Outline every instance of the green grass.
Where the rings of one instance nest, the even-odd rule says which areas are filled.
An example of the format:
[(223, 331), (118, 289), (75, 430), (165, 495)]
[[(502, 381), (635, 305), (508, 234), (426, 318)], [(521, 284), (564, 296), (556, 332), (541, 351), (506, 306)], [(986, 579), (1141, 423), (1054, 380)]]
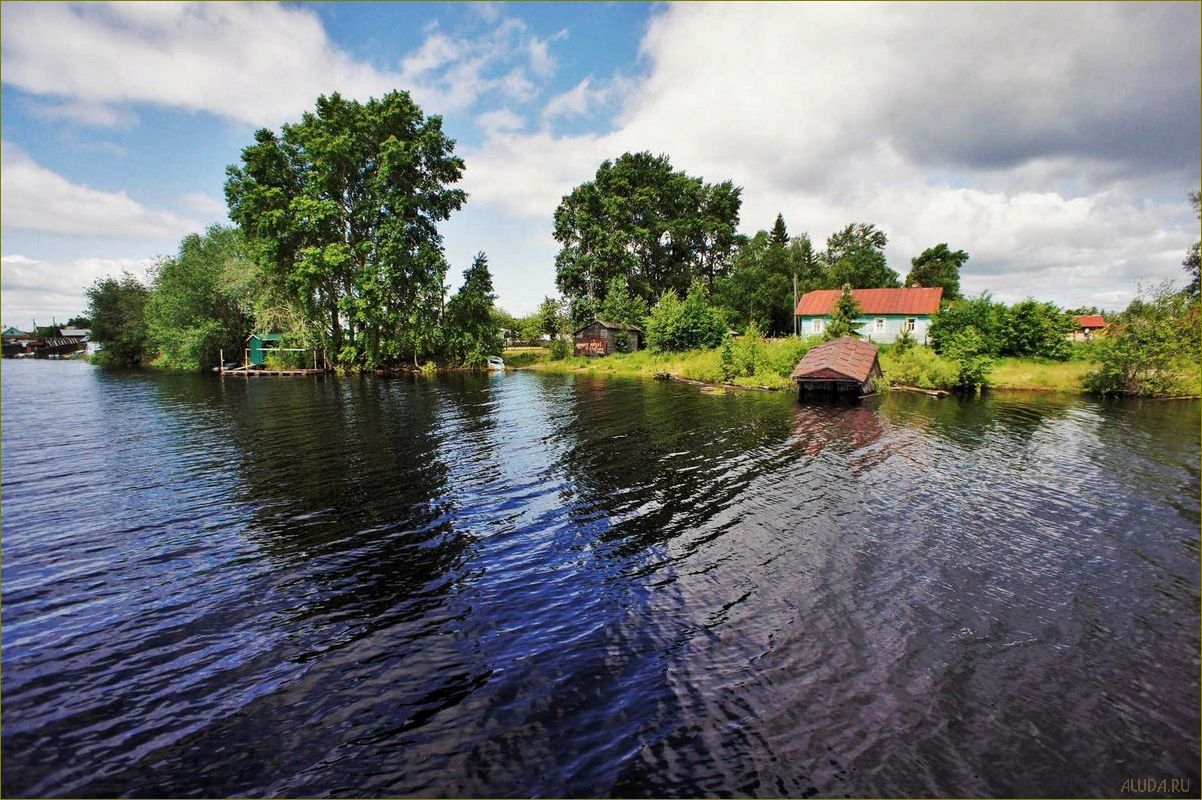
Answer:
[[(545, 348), (540, 354), (507, 349), (503, 355), (507, 365), (530, 368), (543, 372), (654, 378), (657, 374), (668, 373), (675, 377), (712, 383), (722, 383), (721, 350), (717, 348), (692, 350), (680, 353), (654, 353), (649, 350), (591, 358), (571, 356), (561, 360), (550, 360)], [(755, 373), (735, 378), (729, 383), (742, 386), (781, 389), (793, 387), (788, 375), (809, 345), (799, 338), (769, 339), (754, 347)]]
[[(652, 378), (661, 373), (709, 383), (722, 383), (720, 348), (657, 354), (648, 350), (602, 357), (570, 357), (560, 360), (550, 360), (546, 348), (514, 348), (503, 353), (507, 365), (555, 373), (622, 376)], [(1001, 358), (996, 360), (989, 381), (994, 389), (1084, 392), (1082, 377), (1097, 365), (1090, 361), (1057, 362), (1040, 359)], [(889, 348), (882, 348), (880, 358), (885, 381), (890, 386), (914, 386), (928, 389), (945, 388), (956, 374), (955, 364), (926, 347), (916, 346), (903, 356), (898, 356)], [(756, 350), (756, 369), (753, 375), (739, 377), (729, 382), (741, 386), (789, 389), (794, 385), (788, 375), (812, 342), (790, 337), (766, 340)]]
[(1006, 357), (998, 359), (989, 378), (994, 389), (1015, 389), (1072, 392), (1084, 392), (1083, 379), (1086, 373), (1098, 367), (1096, 363), (1089, 361), (1075, 361), (1059, 362), (1043, 359)]

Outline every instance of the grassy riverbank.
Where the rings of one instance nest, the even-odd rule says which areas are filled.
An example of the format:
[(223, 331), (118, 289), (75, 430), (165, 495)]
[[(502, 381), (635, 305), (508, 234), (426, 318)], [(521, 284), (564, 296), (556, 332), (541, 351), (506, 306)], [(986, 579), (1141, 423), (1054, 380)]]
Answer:
[[(646, 350), (628, 354), (616, 354), (601, 358), (570, 357), (552, 361), (546, 348), (519, 348), (505, 351), (504, 358), (509, 366), (548, 372), (652, 378), (661, 373), (709, 383), (731, 383), (742, 386), (781, 389), (793, 388), (789, 374), (811, 343), (792, 338), (763, 341), (755, 354), (755, 374), (723, 381), (720, 348), (656, 354)], [(1089, 361), (1058, 362), (1039, 359), (1002, 358), (996, 361), (990, 377), (991, 387), (998, 389), (1079, 393), (1084, 391), (1083, 376), (1097, 365)], [(901, 359), (888, 349), (882, 349), (881, 363), (885, 381), (891, 385), (909, 385), (924, 388), (940, 388), (954, 371), (953, 364), (927, 348), (915, 348), (907, 358)]]

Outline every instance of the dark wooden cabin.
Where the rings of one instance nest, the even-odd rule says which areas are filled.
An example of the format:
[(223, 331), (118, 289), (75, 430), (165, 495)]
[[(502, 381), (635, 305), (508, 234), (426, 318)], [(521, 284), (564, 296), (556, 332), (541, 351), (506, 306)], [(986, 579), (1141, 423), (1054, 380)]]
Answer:
[(876, 345), (848, 337), (843, 337), (814, 346), (798, 363), (791, 376), (798, 385), (799, 397), (814, 395), (860, 396), (874, 393), (882, 375)]
[(632, 352), (639, 349), (643, 338), (643, 331), (636, 326), (619, 324), (602, 320), (595, 321), (574, 331), (575, 355), (605, 355), (616, 352), (620, 352), (617, 340), (618, 334), (623, 330), (627, 331), (629, 338), (628, 350)]

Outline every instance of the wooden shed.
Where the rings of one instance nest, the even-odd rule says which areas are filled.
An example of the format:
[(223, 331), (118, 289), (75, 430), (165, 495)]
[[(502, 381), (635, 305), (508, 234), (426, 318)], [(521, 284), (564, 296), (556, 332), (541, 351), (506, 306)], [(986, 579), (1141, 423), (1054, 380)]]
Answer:
[(265, 363), (268, 352), (279, 348), (284, 334), (272, 332), (266, 333), (253, 333), (246, 339), (246, 363), (255, 367), (262, 367)]
[(825, 395), (860, 396), (874, 393), (882, 375), (876, 345), (848, 337), (843, 337), (814, 346), (798, 363), (790, 377), (798, 383), (799, 396), (814, 395)]
[(618, 346), (618, 334), (625, 329), (629, 338), (628, 350), (632, 352), (639, 349), (644, 333), (639, 327), (600, 320), (595, 321), (574, 331), (575, 355), (604, 355), (621, 351)]

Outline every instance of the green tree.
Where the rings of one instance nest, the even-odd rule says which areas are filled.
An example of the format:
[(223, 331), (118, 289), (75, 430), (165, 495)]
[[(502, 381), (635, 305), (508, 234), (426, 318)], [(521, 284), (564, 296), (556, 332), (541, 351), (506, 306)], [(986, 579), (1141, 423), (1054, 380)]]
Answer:
[(108, 277), (96, 280), (85, 292), (88, 299), (87, 316), (92, 322), (90, 339), (100, 345), (101, 349), (97, 354), (97, 360), (104, 365), (116, 367), (133, 367), (142, 364), (147, 354), (149, 340), (146, 321), (146, 307), (150, 292), (146, 286), (128, 272), (123, 272), (121, 278)]
[(858, 321), (861, 311), (860, 305), (852, 293), (852, 288), (850, 284), (844, 284), (841, 296), (837, 299), (828, 323), (825, 328), (824, 339), (830, 340), (842, 337), (859, 337), (858, 329), (863, 323)]
[(821, 253), (816, 251), (808, 234), (804, 233), (793, 239), (789, 244), (790, 261), (798, 280), (798, 293), (803, 293), (828, 287), (833, 285), (826, 272)]
[(630, 293), (626, 285), (626, 280), (618, 275), (610, 280), (605, 297), (601, 304), (599, 311), (599, 318), (624, 325), (633, 325), (641, 328), (645, 325), (648, 309), (646, 301), (641, 297)]
[(680, 300), (673, 290), (664, 294), (649, 315), (646, 332), (649, 347), (656, 352), (685, 350), (719, 346), (726, 334), (726, 328), (719, 313), (709, 305), (703, 283), (699, 282), (694, 283), (684, 301)]
[(406, 92), (395, 91), (362, 104), (335, 94), (318, 98), (315, 112), (305, 113), (299, 123), (284, 125), (279, 135), (265, 128), (256, 132), (254, 143), (243, 150), (240, 164), (228, 167), (225, 191), (231, 217), (251, 239), (253, 256), (297, 301), (307, 316), (316, 320), (334, 361), (371, 368), (398, 359), (404, 351), (420, 352), (435, 343), (446, 267), (437, 225), (464, 204), (464, 191), (450, 188), (462, 175), (463, 161), (452, 154), (454, 143), (444, 135), (440, 116), (426, 117)]
[(233, 228), (212, 225), (203, 235), (191, 233), (182, 240), (176, 255), (160, 260), (154, 273), (152, 290), (145, 310), (150, 349), (157, 353), (156, 364), (171, 369), (193, 370), (206, 369), (217, 364), (222, 350), (229, 359), (239, 359), (244, 339), (252, 327), (256, 287), (230, 278), (239, 274), (257, 272), (247, 254), (240, 232)]
[(994, 301), (987, 292), (977, 297), (955, 301), (942, 308), (933, 316), (928, 334), (932, 347), (943, 355), (946, 344), (960, 333), (972, 327), (981, 336), (982, 353), (993, 356), (998, 355), (1002, 348), (1003, 335), (1002, 331), (1006, 312), (1005, 305)]
[(1202, 391), (1199, 358), (1200, 346), (1200, 300), (1186, 293), (1174, 291), (1172, 284), (1165, 283), (1150, 293), (1141, 287), (1140, 295), (1108, 327), (1105, 335), (1094, 340), (1094, 356), (1101, 366), (1085, 377), (1086, 388), (1099, 394), (1178, 395), (1194, 395)]
[(924, 251), (919, 255), (911, 260), (912, 267), (906, 278), (905, 285), (911, 287), (944, 288), (943, 297), (948, 300), (960, 299), (960, 270), (970, 257), (964, 250), (950, 251), (947, 243), (941, 243)]
[(855, 288), (899, 287), (898, 274), (887, 266), (884, 250), (887, 244), (887, 235), (872, 224), (852, 223), (828, 237), (823, 258), (827, 279), (835, 285), (849, 284)]
[(486, 256), (482, 252), (477, 254), (472, 264), (464, 273), (464, 283), (446, 305), (445, 340), (448, 355), (455, 361), (471, 367), (481, 367), (488, 356), (500, 353), (503, 346), (503, 342), (492, 312), (496, 298)]
[(1032, 356), (1065, 361), (1071, 353), (1071, 343), (1068, 336), (1077, 326), (1075, 320), (1052, 302), (1040, 302), (1028, 298), (1005, 310), (1001, 318), (1000, 335), (1000, 354), (1022, 357)]
[(789, 238), (785, 222), (782, 214), (778, 213), (770, 235), (770, 241), (772, 246), (777, 247), (786, 247), (789, 243)]
[(562, 247), (556, 258), (557, 287), (575, 306), (583, 296), (603, 301), (611, 278), (623, 277), (630, 291), (651, 304), (669, 290), (685, 293), (695, 277), (703, 277), (708, 281), (724, 273), (735, 244), (741, 190), (728, 182), (712, 185), (673, 169), (667, 156), (644, 153), (628, 153), (600, 165), (593, 180), (580, 185), (563, 198), (554, 215), (554, 236)]
[(989, 377), (993, 367), (993, 360), (987, 351), (987, 342), (978, 329), (971, 326), (951, 334), (944, 342), (944, 355), (955, 363), (956, 371), (951, 387), (964, 392), (974, 392), (989, 385)]
[(776, 244), (771, 233), (761, 230), (741, 246), (736, 255), (729, 275), (718, 279), (714, 287), (713, 298), (730, 326), (740, 329), (751, 323), (774, 335), (784, 335), (791, 332), (793, 326), (792, 275), (801, 268), (794, 260), (799, 251)]
[(534, 316), (538, 318), (539, 332), (549, 336), (553, 339), (557, 339), (560, 335), (569, 332), (570, 321), (564, 310), (563, 303), (555, 298), (545, 296)]
[[(1202, 246), (1202, 241), (1194, 243), (1190, 248), (1183, 265), (1190, 280), (1184, 290), (1186, 294), (1194, 298), (1198, 298), (1202, 289), (1202, 255), (1199, 250)], [(1202, 220), (1202, 191), (1189, 192), (1189, 199), (1199, 219)]]

